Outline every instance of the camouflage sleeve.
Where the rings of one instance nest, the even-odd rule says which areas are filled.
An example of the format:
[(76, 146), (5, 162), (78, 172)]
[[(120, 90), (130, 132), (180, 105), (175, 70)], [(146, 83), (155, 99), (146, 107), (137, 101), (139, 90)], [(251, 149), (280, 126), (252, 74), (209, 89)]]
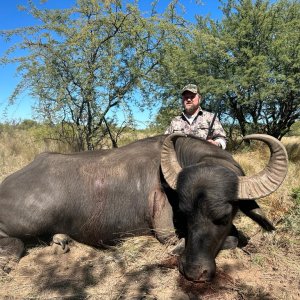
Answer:
[(165, 134), (172, 134), (174, 131), (174, 124), (176, 124), (176, 119), (172, 119), (170, 124), (169, 126), (164, 133)]
[(172, 126), (170, 125), (166, 130), (164, 133), (165, 134), (170, 134), (174, 131), (172, 131)]
[(212, 138), (214, 140), (218, 140), (220, 143), (223, 149), (225, 149), (226, 145), (226, 133), (222, 126), (222, 125), (218, 117), (216, 117), (213, 127)]

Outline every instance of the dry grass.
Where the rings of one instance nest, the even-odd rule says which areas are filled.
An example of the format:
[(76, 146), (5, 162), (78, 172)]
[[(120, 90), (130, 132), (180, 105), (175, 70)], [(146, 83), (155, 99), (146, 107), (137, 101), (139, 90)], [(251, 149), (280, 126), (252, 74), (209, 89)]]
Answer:
[[(168, 247), (159, 243), (152, 237), (137, 237), (124, 240), (117, 246), (107, 250), (97, 249), (74, 242), (71, 246), (71, 251), (63, 255), (54, 254), (53, 248), (43, 243), (29, 247), (26, 254), (10, 274), (0, 273), (0, 299), (156, 299), (160, 300), (169, 299), (179, 300), (190, 299), (262, 299), (266, 300), (281, 299), (293, 300), (300, 299), (300, 262), (299, 258), (300, 248), (299, 230), (300, 208), (300, 175), (299, 136), (282, 139), (290, 157), (288, 176), (282, 186), (273, 194), (259, 201), (269, 218), (276, 224), (277, 230), (272, 233), (266, 233), (245, 216), (239, 215), (235, 223), (239, 229), (251, 238), (249, 243), (245, 248), (221, 252), (217, 259), (217, 276), (212, 284), (196, 284), (186, 281), (178, 272), (176, 258), (168, 256)], [(2, 133), (0, 147), (0, 177), (2, 178), (27, 164), (37, 154), (43, 151), (61, 151), (62, 147), (51, 143), (46, 143), (32, 135), (24, 136), (24, 132)], [(249, 150), (234, 155), (249, 175), (263, 168), (268, 156), (268, 149), (257, 144)]]
[[(282, 141), (286, 148), (289, 158), (288, 173), (284, 182), (280, 188), (269, 196), (261, 200), (262, 206), (267, 208), (270, 216), (276, 224), (281, 221), (281, 220), (286, 214), (295, 204), (292, 198), (292, 191), (300, 187), (300, 137), (289, 137), (291, 138), (286, 138)], [(259, 172), (266, 165), (269, 155), (269, 151), (267, 147), (260, 144), (262, 143), (255, 143), (255, 146), (249, 151), (236, 154), (234, 156), (243, 168), (246, 174), (253, 174)], [(297, 151), (294, 149), (298, 149), (298, 154), (295, 155)], [(293, 160), (289, 159), (292, 155)]]
[(288, 137), (283, 139), (282, 143), (283, 142), (285, 146), (289, 156), (289, 160), (292, 162), (300, 162), (300, 137)]
[(40, 136), (39, 132), (19, 130), (11, 130), (0, 132), (0, 181), (9, 174), (14, 172), (27, 164), (34, 159), (36, 155), (42, 152), (56, 152), (69, 152), (69, 148), (64, 145), (55, 141), (47, 140)]

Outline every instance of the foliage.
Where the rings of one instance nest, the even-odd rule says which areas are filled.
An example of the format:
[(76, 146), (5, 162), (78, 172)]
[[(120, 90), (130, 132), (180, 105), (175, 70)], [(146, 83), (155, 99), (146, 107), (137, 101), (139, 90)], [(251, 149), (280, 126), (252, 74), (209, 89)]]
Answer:
[(292, 191), (292, 198), (294, 199), (296, 206), (298, 206), (299, 209), (300, 207), (300, 187), (296, 188), (295, 187)]
[(38, 126), (38, 122), (34, 120), (28, 119), (26, 119), (22, 121), (18, 124), (16, 124), (16, 127), (22, 130), (28, 130), (32, 128), (34, 128)]
[[(223, 20), (215, 22), (207, 17), (198, 16), (196, 25), (185, 34), (185, 39), (180, 40), (176, 47), (169, 51), (163, 61), (163, 70), (160, 70), (163, 84), (169, 82), (165, 90), (165, 94), (173, 95), (173, 87), (183, 86), (186, 82), (196, 82), (201, 88), (204, 102), (203, 107), (214, 111), (218, 98), (223, 100), (220, 108), (221, 114), (221, 120), (231, 126), (238, 124), (242, 135), (254, 132), (267, 133), (280, 139), (289, 132), (293, 123), (299, 119), (300, 113), (300, 76), (299, 62), (300, 58), (300, 1), (281, 0), (272, 4), (265, 0), (234, 0), (232, 1), (222, 1)], [(165, 109), (172, 103), (172, 99), (166, 97), (161, 113), (165, 113)]]
[(291, 127), (291, 131), (287, 134), (287, 136), (291, 136), (295, 135), (296, 136), (300, 136), (300, 121), (295, 122)]
[(225, 18), (222, 30), (223, 40), (229, 41), (230, 61), (229, 65), (231, 78), (226, 82), (230, 88), (227, 92), (227, 98), (230, 108), (240, 124), (242, 135), (247, 133), (247, 123), (251, 123), (251, 131), (264, 131), (280, 139), (289, 131), (292, 124), (298, 119), (300, 114), (299, 67), (300, 49), (295, 41), (300, 40), (300, 2), (282, 0), (272, 5), (267, 1), (259, 0), (254, 2), (248, 1), (232, 1), (223, 7)]
[[(240, 136), (254, 132), (270, 134), (280, 139), (289, 133), (293, 125), (300, 118), (300, 68), (300, 2), (293, 0), (281, 0), (274, 2), (267, 0), (242, 0), (220, 1), (224, 19), (218, 21), (198, 16), (195, 25), (182, 18), (180, 0), (172, 0), (162, 14), (157, 13), (158, 0), (153, 2), (151, 11), (147, 14), (140, 11), (138, 2), (95, 0), (77, 0), (76, 5), (69, 9), (39, 9), (32, 0), (28, 0), (28, 7), (24, 8), (38, 20), (40, 25), (1, 32), (3, 38), (8, 39), (17, 36), (20, 42), (10, 48), (1, 60), (1, 64), (16, 63), (22, 79), (11, 97), (12, 102), (26, 89), (37, 100), (36, 112), (54, 131), (50, 138), (62, 140), (77, 150), (101, 148), (108, 137), (112, 147), (117, 147), (122, 136), (129, 129), (135, 127), (134, 118), (135, 108), (141, 109), (162, 106), (153, 125), (157, 131), (164, 132), (172, 117), (178, 114), (181, 108), (180, 91), (183, 85), (193, 81), (200, 86), (203, 99), (202, 107), (210, 111), (218, 111), (220, 119), (224, 123), (230, 140), (238, 141)], [(17, 50), (22, 50), (22, 56), (15, 56)]]
[[(148, 79), (159, 63), (162, 53), (162, 45), (164, 40), (171, 40), (178, 20), (175, 13), (177, 1), (171, 1), (165, 13), (161, 15), (155, 12), (155, 1), (152, 11), (148, 17), (144, 17), (138, 8), (137, 2), (126, 5), (126, 1), (84, 0), (78, 0), (75, 6), (69, 9), (39, 9), (32, 0), (28, 0), (29, 7), (23, 8), (40, 21), (40, 25), (1, 32), (2, 36), (8, 39), (15, 36), (20, 37), (20, 43), (10, 48), (2, 59), (2, 63), (17, 63), (22, 79), (10, 99), (14, 101), (23, 90), (29, 90), (31, 96), (38, 99), (37, 113), (57, 130), (56, 136), (72, 145), (76, 145), (77, 150), (92, 149), (99, 146), (104, 137), (109, 137), (113, 147), (117, 147), (117, 140), (125, 128), (133, 125), (133, 107), (150, 107), (156, 99), (149, 97), (139, 100), (144, 95), (149, 95), (154, 87)], [(24, 50), (22, 57), (13, 56), (15, 50)], [(141, 93), (141, 97), (134, 96)]]

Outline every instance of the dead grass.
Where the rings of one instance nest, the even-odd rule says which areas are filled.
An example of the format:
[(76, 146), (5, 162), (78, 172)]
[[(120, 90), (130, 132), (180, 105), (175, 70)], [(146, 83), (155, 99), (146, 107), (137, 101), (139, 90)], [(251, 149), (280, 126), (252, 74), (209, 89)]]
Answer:
[[(186, 280), (178, 273), (176, 258), (167, 255), (167, 248), (159, 243), (152, 237), (137, 237), (126, 240), (117, 247), (107, 250), (101, 250), (73, 242), (71, 251), (61, 256), (53, 254), (53, 249), (49, 246), (31, 248), (27, 254), (10, 274), (1, 276), (0, 299), (162, 299), (230, 299), (278, 299), (296, 300), (300, 296), (297, 285), (299, 281), (299, 266), (295, 264), (296, 254), (290, 252), (288, 256), (279, 248), (269, 247), (268, 242), (272, 245), (273, 241), (269, 241), (264, 237), (257, 235), (249, 245), (243, 250), (239, 249), (221, 252), (217, 259), (217, 274), (215, 280), (210, 284), (192, 283)], [(260, 250), (260, 247), (268, 245), (269, 252)]]
[[(0, 273), (0, 299), (129, 299), (162, 300), (166, 299), (183, 300), (187, 299), (238, 300), (236, 299), (293, 300), (300, 299), (300, 240), (299, 235), (300, 203), (297, 198), (300, 193), (300, 157), (296, 149), (300, 138), (283, 138), (289, 155), (294, 157), (289, 163), (288, 175), (282, 186), (273, 194), (259, 201), (268, 216), (276, 226), (277, 230), (272, 233), (266, 233), (245, 216), (239, 215), (235, 223), (238, 228), (251, 238), (246, 248), (221, 252), (217, 259), (217, 276), (211, 284), (197, 284), (186, 281), (178, 272), (177, 259), (168, 255), (168, 247), (160, 244), (154, 237), (135, 237), (122, 241), (118, 246), (105, 250), (98, 249), (74, 242), (71, 246), (71, 251), (63, 255), (55, 254), (52, 247), (43, 243), (29, 247), (25, 255), (10, 274)], [(6, 134), (2, 132), (0, 147), (0, 177), (3, 178), (26, 164), (42, 151), (56, 151), (54, 144), (44, 144), (33, 137), (24, 137), (24, 133)], [(238, 153), (234, 155), (249, 175), (263, 168), (269, 154), (267, 148), (258, 146), (257, 151), (254, 147), (248, 152)]]
[(41, 137), (38, 132), (33, 132), (21, 130), (10, 130), (1, 132), (0, 133), (0, 180), (24, 166), (33, 160), (36, 155), (43, 152), (69, 152), (69, 148), (62, 144), (55, 141), (47, 140)]
[[(287, 150), (289, 157), (293, 154), (294, 159), (289, 161), (288, 172), (285, 180), (279, 189), (270, 195), (259, 201), (262, 207), (267, 210), (268, 214), (275, 224), (281, 222), (284, 216), (293, 208), (295, 204), (291, 196), (293, 189), (300, 188), (300, 153), (295, 157), (295, 152), (291, 153), (290, 149), (300, 148), (300, 137), (290, 137), (284, 139), (282, 141)], [(243, 168), (246, 174), (250, 175), (258, 172), (263, 169), (267, 162), (269, 157), (269, 151), (267, 146), (259, 146), (257, 150), (251, 150), (247, 152), (238, 153), (234, 155), (235, 158)], [(290, 148), (286, 148), (289, 144)], [(290, 146), (295, 144), (296, 146)]]
[(300, 163), (300, 137), (286, 137), (288, 138), (283, 138), (283, 142), (286, 148), (287, 152), (289, 156), (289, 159), (291, 162)]

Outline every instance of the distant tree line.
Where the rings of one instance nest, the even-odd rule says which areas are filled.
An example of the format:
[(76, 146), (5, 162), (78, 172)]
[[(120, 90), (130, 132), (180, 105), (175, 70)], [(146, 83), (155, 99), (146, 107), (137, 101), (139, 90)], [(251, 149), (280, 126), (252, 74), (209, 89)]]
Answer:
[[(12, 103), (25, 89), (37, 100), (36, 113), (42, 120), (55, 128), (57, 138), (74, 145), (77, 151), (99, 148), (103, 139), (110, 139), (112, 147), (118, 147), (118, 140), (126, 128), (133, 128), (135, 124), (134, 107), (142, 109), (160, 105), (160, 109), (154, 124), (162, 133), (172, 117), (180, 111), (180, 90), (187, 82), (195, 82), (200, 86), (205, 109), (219, 112), (219, 117), (225, 125), (229, 138), (254, 132), (270, 134), (280, 139), (290, 131), (292, 125), (299, 119), (300, 111), (300, 2), (295, 0), (280, 0), (272, 3), (265, 0), (237, 0), (219, 1), (224, 16), (219, 21), (197, 15), (193, 23), (183, 17), (182, 4), (177, 0), (170, 1), (164, 12), (158, 13), (158, 1), (154, 1), (148, 14), (140, 10), (138, 1), (130, 4), (126, 1), (80, 0), (70, 9), (51, 9), (38, 8), (34, 1), (28, 0), (28, 6), (22, 8), (39, 20), (39, 25), (0, 32), (6, 40), (18, 35), (20, 42), (9, 49), (1, 59), (1, 64), (16, 63), (22, 78), (11, 97)], [(13, 55), (17, 49), (25, 50), (22, 56)]]

